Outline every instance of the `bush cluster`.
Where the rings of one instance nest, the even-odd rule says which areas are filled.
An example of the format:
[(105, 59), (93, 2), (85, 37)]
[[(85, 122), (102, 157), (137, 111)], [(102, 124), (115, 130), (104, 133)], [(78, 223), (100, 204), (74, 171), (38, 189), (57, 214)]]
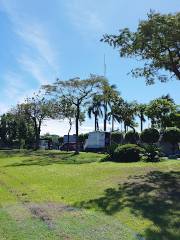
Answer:
[(169, 128), (168, 128), (164, 130), (162, 140), (165, 142), (170, 142), (172, 145), (177, 143), (180, 142), (180, 129), (175, 127), (171, 127)]
[(130, 131), (128, 131), (125, 136), (125, 142), (127, 143), (136, 144), (137, 143), (139, 139), (139, 135), (138, 132)]
[(120, 145), (115, 148), (113, 155), (113, 161), (118, 162), (136, 162), (140, 160), (141, 156), (141, 155), (144, 151), (143, 148), (142, 148), (135, 144), (126, 144), (124, 145)]
[(174, 155), (175, 153), (175, 147), (178, 142), (180, 142), (180, 129), (175, 127), (172, 127), (165, 129), (162, 136), (162, 140), (165, 142), (167, 142), (171, 143), (172, 147), (172, 151)]
[(149, 145), (145, 145), (143, 146), (145, 150), (144, 156), (145, 158), (144, 160), (148, 162), (156, 162), (160, 161), (160, 150), (156, 145), (152, 144), (147, 144)]
[(143, 131), (142, 132), (140, 138), (141, 136), (141, 141), (145, 143), (152, 144), (158, 142), (160, 135), (158, 130), (153, 128), (148, 128), (150, 129), (146, 129)]
[(121, 144), (123, 140), (123, 134), (120, 132), (112, 132), (111, 135), (111, 141), (112, 143)]
[(115, 159), (114, 158), (114, 154), (115, 150), (118, 146), (118, 144), (116, 143), (111, 144), (107, 149), (107, 153), (109, 154), (111, 160)]
[[(110, 157), (111, 161), (118, 162), (136, 162), (140, 160), (141, 160), (142, 155), (145, 161), (156, 162), (160, 161), (160, 150), (156, 145), (160, 137), (160, 134), (158, 130), (153, 128), (148, 128), (150, 129), (146, 129), (141, 133), (140, 138), (143, 143), (143, 147), (141, 147), (133, 143), (138, 141), (139, 139), (139, 134), (132, 131), (126, 133), (125, 138), (125, 142), (131, 142), (128, 144), (120, 145), (119, 142), (122, 142), (122, 135), (121, 133), (117, 133), (113, 135), (114, 142), (108, 149), (108, 153)], [(174, 127), (172, 128), (168, 128), (164, 131), (162, 135), (162, 139), (164, 142), (168, 142), (172, 144), (172, 146), (173, 146), (179, 142), (180, 142), (180, 129)]]

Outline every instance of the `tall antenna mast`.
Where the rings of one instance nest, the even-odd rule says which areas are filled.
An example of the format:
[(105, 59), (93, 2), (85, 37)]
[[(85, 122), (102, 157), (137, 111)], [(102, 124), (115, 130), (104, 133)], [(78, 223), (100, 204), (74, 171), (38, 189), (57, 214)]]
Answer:
[(104, 53), (104, 77), (106, 77), (106, 57)]

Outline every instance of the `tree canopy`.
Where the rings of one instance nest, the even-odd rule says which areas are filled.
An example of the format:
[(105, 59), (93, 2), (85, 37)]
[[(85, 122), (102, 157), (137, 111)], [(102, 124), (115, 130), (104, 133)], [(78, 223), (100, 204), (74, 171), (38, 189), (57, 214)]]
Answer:
[[(138, 59), (143, 60), (144, 66), (132, 70), (132, 75), (136, 77), (146, 77), (146, 84), (153, 84), (156, 78), (162, 82), (168, 81), (168, 79), (174, 77), (180, 81), (180, 12), (173, 14), (162, 14), (151, 11), (148, 15), (148, 19), (140, 22), (136, 32), (132, 32), (127, 28), (121, 29), (118, 35), (112, 35), (104, 34), (102, 41), (106, 42), (112, 46), (119, 49), (120, 55), (122, 57), (134, 57)], [(167, 71), (169, 75), (164, 73)]]
[(89, 103), (89, 99), (93, 97), (96, 93), (100, 91), (103, 83), (104, 83), (105, 79), (105, 78), (100, 76), (94, 75), (90, 75), (90, 77), (86, 79), (81, 80), (80, 78), (75, 78), (67, 80), (63, 80), (57, 79), (55, 83), (51, 85), (44, 85), (43, 88), (46, 92), (47, 94), (54, 95), (57, 101), (61, 101), (63, 98), (67, 105), (67, 103), (75, 107), (76, 129), (76, 152), (78, 153), (79, 151), (78, 146), (79, 124), (81, 113), (81, 108), (85, 106)]
[(161, 128), (165, 128), (168, 126), (171, 114), (174, 114), (172, 113), (176, 112), (176, 107), (174, 103), (169, 100), (168, 100), (164, 98), (157, 98), (157, 99), (150, 101), (150, 102), (146, 109), (146, 114), (149, 119), (151, 119), (152, 126), (158, 126), (156, 127), (163, 129)]

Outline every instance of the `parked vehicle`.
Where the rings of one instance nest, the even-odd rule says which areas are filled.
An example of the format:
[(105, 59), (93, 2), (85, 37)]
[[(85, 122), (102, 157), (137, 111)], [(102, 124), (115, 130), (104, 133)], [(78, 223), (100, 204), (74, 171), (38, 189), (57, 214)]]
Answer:
[(85, 151), (98, 151), (105, 150), (110, 144), (111, 140), (111, 136), (109, 132), (105, 132), (95, 131), (94, 132), (90, 132), (88, 136), (88, 139), (85, 141), (84, 148)]

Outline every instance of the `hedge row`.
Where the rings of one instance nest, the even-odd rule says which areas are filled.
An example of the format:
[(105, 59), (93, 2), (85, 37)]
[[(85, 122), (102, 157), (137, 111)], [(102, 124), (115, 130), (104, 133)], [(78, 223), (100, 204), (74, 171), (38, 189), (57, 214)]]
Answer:
[[(147, 129), (146, 129), (140, 134), (136, 132), (132, 131), (127, 132), (125, 135), (125, 136), (120, 132), (113, 132), (111, 135), (111, 142), (114, 143), (118, 144), (123, 143), (127, 143), (136, 144), (140, 141), (144, 143), (151, 144), (158, 142), (160, 138), (160, 134), (158, 130), (154, 128), (149, 128)], [(171, 127), (164, 130), (162, 134), (162, 139), (164, 142), (168, 142), (172, 144), (176, 144), (176, 143), (180, 142), (180, 129), (175, 127)]]

